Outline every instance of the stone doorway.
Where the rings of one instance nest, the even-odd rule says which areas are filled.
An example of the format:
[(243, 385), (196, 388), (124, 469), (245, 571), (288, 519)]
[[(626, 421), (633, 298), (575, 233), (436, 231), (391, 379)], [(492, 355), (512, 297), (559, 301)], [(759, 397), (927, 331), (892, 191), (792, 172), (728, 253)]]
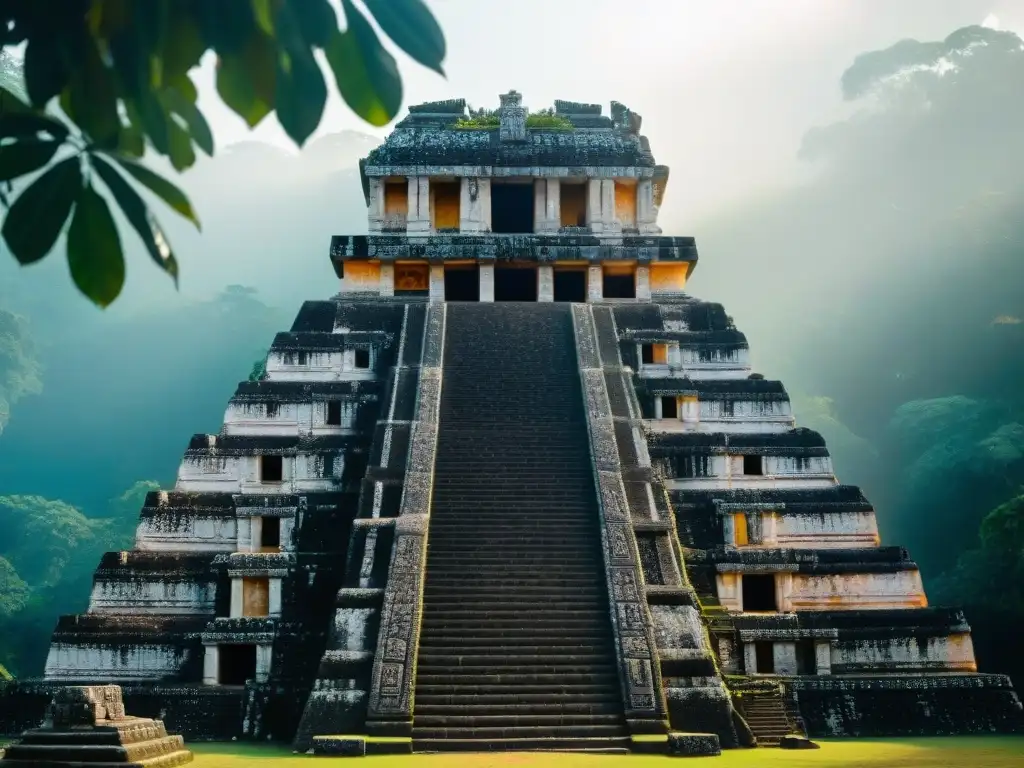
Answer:
[(754, 643), (755, 651), (756, 673), (761, 674), (773, 674), (775, 671), (774, 658), (774, 643), (770, 642), (760, 641)]
[(773, 574), (742, 574), (742, 589), (743, 603), (742, 608), (744, 612), (777, 612), (775, 586), (775, 578)]
[(222, 685), (240, 686), (245, 685), (247, 681), (256, 677), (256, 645), (252, 644), (221, 645), (218, 650), (218, 683)]
[(479, 269), (477, 265), (446, 265), (444, 269), (444, 279), (445, 301), (464, 301), (475, 302), (480, 300), (480, 288)]
[(491, 190), (491, 232), (497, 234), (526, 234), (534, 232), (534, 189), (532, 181), (522, 182), (493, 182)]
[(555, 269), (553, 277), (554, 302), (587, 302), (587, 272), (585, 268), (579, 269)]
[(522, 302), (534, 302), (538, 300), (538, 272), (536, 267), (530, 266), (512, 266), (504, 265), (495, 267), (494, 274), (494, 301), (499, 302), (505, 301)]

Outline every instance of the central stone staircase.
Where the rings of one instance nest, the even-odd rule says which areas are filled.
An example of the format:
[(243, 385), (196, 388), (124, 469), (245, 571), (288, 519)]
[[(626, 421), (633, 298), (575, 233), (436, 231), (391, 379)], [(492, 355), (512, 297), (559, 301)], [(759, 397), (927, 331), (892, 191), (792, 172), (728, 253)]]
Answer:
[(466, 750), (584, 750), (625, 751), (630, 745), (622, 704), (600, 542), (599, 520), (569, 304), (449, 304), (447, 308), (444, 371), (414, 708), (413, 748), (417, 751)]

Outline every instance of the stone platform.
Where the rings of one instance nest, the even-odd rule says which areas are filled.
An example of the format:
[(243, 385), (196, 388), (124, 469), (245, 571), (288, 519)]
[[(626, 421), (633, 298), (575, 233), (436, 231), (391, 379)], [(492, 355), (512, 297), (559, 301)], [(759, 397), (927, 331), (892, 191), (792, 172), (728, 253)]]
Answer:
[(56, 691), (45, 721), (41, 727), (27, 730), (18, 741), (8, 747), (0, 760), (4, 768), (20, 766), (46, 766), (50, 768), (71, 768), (75, 766), (120, 766), (154, 768), (170, 768), (190, 763), (193, 759), (192, 753), (185, 749), (182, 736), (168, 735), (162, 721), (125, 715), (120, 686), (105, 686), (76, 686), (63, 688)]

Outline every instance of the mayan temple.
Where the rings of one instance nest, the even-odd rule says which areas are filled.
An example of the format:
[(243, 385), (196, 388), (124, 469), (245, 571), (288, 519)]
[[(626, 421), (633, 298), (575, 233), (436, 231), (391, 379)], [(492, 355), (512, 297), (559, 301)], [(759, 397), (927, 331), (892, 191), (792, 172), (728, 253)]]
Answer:
[(263, 380), (242, 383), (229, 401), (220, 433), (191, 437), (173, 489), (150, 494), (140, 516), (134, 549), (106, 554), (96, 570), (88, 612), (58, 620), (43, 678), (10, 684), (0, 702), (1, 732), (36, 727), (57, 684), (120, 684), (127, 708), (191, 739), (289, 739), (299, 751), (330, 753), (360, 740), (368, 751), (527, 749), (705, 751), (777, 743), (782, 735), (855, 736), (1012, 731), (1022, 724), (1021, 705), (1006, 676), (977, 673), (969, 626), (960, 610), (929, 606), (917, 566), (903, 548), (881, 544), (872, 506), (856, 487), (839, 484), (822, 436), (796, 425), (784, 386), (751, 371), (747, 341), (720, 305), (694, 299), (683, 292), (698, 260), (694, 238), (663, 235), (657, 221), (670, 170), (656, 163), (637, 114), (613, 101), (610, 117), (597, 105), (556, 101), (553, 109), (530, 114), (515, 91), (502, 95), (498, 111), (471, 113), (462, 99), (418, 105), (360, 165), (370, 234), (334, 236), (329, 256), (341, 290), (330, 300), (305, 302), (291, 328), (273, 339)]

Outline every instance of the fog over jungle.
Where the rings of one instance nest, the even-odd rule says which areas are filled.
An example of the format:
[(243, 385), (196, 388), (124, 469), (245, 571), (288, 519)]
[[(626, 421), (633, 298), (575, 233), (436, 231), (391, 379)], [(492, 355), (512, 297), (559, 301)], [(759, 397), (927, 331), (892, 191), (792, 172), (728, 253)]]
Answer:
[[(877, 508), (884, 541), (907, 546), (921, 565), (932, 596), (970, 603), (976, 628), (1001, 619), (1024, 623), (1024, 594), (1002, 592), (1009, 610), (985, 602), (994, 577), (977, 563), (1002, 557), (984, 548), (1000, 520), (1024, 521), (1024, 503), (1015, 508), (1024, 478), (1024, 163), (1024, 5), (1014, 0), (633, 0), (522, 0), (507, 14), (473, 0), (433, 0), (432, 6), (448, 38), (447, 80), (400, 59), (407, 103), (464, 97), (474, 106), (497, 107), (497, 94), (515, 88), (532, 110), (548, 107), (556, 98), (603, 103), (618, 99), (640, 114), (657, 161), (672, 168), (660, 222), (666, 234), (696, 235), (700, 259), (689, 288), (699, 298), (722, 302), (749, 339), (757, 370), (787, 382), (799, 421), (827, 437), (841, 481), (862, 485)], [(7, 256), (0, 257), (0, 524), (9, 499), (31, 494), (75, 506), (90, 520), (120, 515), (122, 536), (135, 522), (122, 496), (140, 481), (171, 482), (190, 434), (217, 430), (231, 390), (306, 299), (328, 298), (337, 288), (327, 256), (330, 235), (365, 232), (365, 207), (355, 164), (386, 134), (361, 123), (333, 95), (320, 130), (300, 153), (271, 119), (251, 133), (217, 99), (207, 61), (199, 96), (219, 141), (216, 158), (201, 161), (181, 178), (205, 226), (200, 236), (162, 210), (183, 269), (178, 293), (128, 235), (128, 282), (112, 309), (97, 311), (71, 287), (61, 253), (22, 270)], [(39, 660), (36, 652), (0, 649), (0, 662), (30, 670)], [(981, 638), (978, 657), (991, 668), (1021, 672)], [(1024, 584), (1024, 554), (1003, 563), (1009, 584)], [(6, 563), (19, 560), (0, 545), (0, 605)], [(34, 582), (18, 569), (27, 589), (53, 589), (53, 580)], [(30, 619), (47, 632), (53, 617), (42, 611)], [(19, 611), (0, 608), (0, 621), (21, 621)]]

